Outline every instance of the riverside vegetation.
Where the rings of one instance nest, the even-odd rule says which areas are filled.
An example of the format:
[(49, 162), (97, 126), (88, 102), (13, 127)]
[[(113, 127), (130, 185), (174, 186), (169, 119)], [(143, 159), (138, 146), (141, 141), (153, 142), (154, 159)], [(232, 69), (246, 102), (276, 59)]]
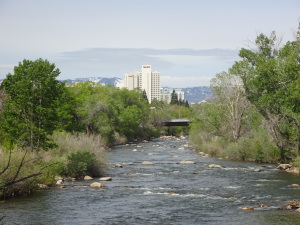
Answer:
[[(241, 49), (240, 54), (241, 60), (237, 62), (226, 72), (219, 73), (211, 81), (212, 101), (189, 107), (188, 102), (176, 101), (176, 96), (172, 96), (171, 105), (156, 100), (149, 105), (145, 93), (138, 90), (134, 91), (88, 82), (80, 83), (70, 88), (63, 83), (56, 80), (61, 71), (46, 60), (40, 59), (33, 61), (25, 60), (14, 68), (14, 73), (8, 75), (1, 85), (0, 100), (0, 133), (1, 137), (0, 156), (0, 199), (20, 194), (27, 194), (36, 189), (38, 184), (55, 185), (55, 176), (74, 177), (81, 180), (85, 175), (100, 176), (109, 168), (105, 154), (106, 149), (111, 146), (139, 140), (149, 139), (165, 134), (177, 135), (190, 134), (190, 142), (196, 150), (208, 153), (213, 156), (220, 156), (230, 159), (273, 163), (280, 162), (292, 162), (296, 167), (300, 167), (300, 140), (299, 136), (300, 96), (300, 27), (295, 40), (279, 47), (275, 33), (268, 37), (262, 34), (257, 37), (254, 50)], [(191, 127), (176, 127), (166, 128), (162, 126), (165, 120), (178, 117), (179, 111), (181, 116), (193, 121)]]

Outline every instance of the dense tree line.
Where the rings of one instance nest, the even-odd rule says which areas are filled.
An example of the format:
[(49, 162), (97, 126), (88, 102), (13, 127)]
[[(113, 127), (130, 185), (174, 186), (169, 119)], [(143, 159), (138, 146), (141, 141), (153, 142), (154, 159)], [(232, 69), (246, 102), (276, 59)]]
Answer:
[[(8, 74), (1, 85), (0, 94), (0, 198), (28, 192), (37, 187), (38, 183), (53, 184), (55, 175), (71, 176), (81, 180), (85, 175), (100, 176), (107, 168), (107, 163), (105, 155), (105, 148), (114, 145), (139, 140), (150, 139), (167, 133), (176, 135), (184, 133), (183, 129), (174, 129), (168, 130), (163, 127), (163, 121), (176, 116), (179, 108), (156, 101), (150, 106), (144, 92), (126, 90), (90, 82), (79, 83), (71, 87), (67, 87), (64, 83), (60, 82), (56, 79), (60, 72), (53, 64), (46, 60), (39, 59), (34, 61), (25, 60), (15, 67), (13, 74)], [(184, 109), (181, 114), (187, 114)]]
[(249, 49), (242, 48), (239, 53), (240, 59), (228, 71), (217, 74), (215, 78), (211, 80), (211, 88), (214, 98), (213, 102), (203, 103), (195, 108), (196, 118), (191, 131), (191, 140), (196, 148), (214, 155), (222, 155), (233, 159), (252, 160), (263, 162), (294, 161), (295, 165), (299, 162), (300, 146), (300, 25), (295, 41), (290, 41), (281, 46), (274, 31), (269, 37), (263, 34), (257, 36), (254, 46)]

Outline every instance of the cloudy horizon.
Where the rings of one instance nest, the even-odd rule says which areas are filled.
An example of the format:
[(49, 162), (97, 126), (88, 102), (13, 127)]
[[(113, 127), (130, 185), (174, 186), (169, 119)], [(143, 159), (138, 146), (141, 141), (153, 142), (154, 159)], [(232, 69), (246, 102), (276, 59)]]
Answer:
[(283, 37), (283, 43), (293, 39), (298, 26), (300, 15), (300, 2), (296, 0), (258, 0), (248, 1), (230, 0), (226, 1), (218, 0), (207, 1), (197, 0), (167, 0), (161, 1), (155, 0), (141, 3), (137, 0), (88, 1), (72, 0), (40, 0), (1, 0), (0, 5), (0, 26), (1, 30), (0, 41), (0, 79), (5, 78), (6, 74), (13, 72), (13, 67), (24, 59), (34, 60), (40, 58), (46, 59), (55, 64), (61, 71), (60, 79), (71, 79), (85, 77), (114, 77), (123, 78), (124, 73), (141, 70), (141, 66), (147, 64), (152, 66), (152, 70), (160, 72), (162, 86), (183, 87), (206, 86), (215, 75), (223, 71), (227, 71), (238, 58), (238, 53), (241, 48), (249, 47), (254, 41), (256, 36), (261, 33), (268, 35), (274, 30), (279, 37)]

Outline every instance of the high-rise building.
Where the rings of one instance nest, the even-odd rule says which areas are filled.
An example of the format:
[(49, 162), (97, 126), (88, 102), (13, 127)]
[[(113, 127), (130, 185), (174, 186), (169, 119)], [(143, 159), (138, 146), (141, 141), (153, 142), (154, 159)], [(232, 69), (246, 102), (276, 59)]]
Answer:
[(151, 65), (142, 65), (142, 69), (141, 72), (133, 72), (124, 74), (124, 87), (130, 90), (139, 89), (142, 91), (145, 91), (149, 102), (150, 103), (155, 99), (160, 100), (160, 73), (158, 72), (152, 72), (151, 67)]
[(184, 100), (184, 90), (183, 92), (181, 88), (161, 88), (160, 91), (161, 101), (162, 101), (169, 104), (171, 101), (171, 97), (174, 90), (177, 95), (178, 101), (180, 100)]

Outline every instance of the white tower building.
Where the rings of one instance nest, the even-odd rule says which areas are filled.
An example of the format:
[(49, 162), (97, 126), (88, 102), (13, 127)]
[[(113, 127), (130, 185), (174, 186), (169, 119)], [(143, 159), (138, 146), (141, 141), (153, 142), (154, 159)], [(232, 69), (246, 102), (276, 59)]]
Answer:
[(141, 72), (133, 72), (125, 74), (124, 75), (124, 87), (125, 87), (130, 90), (135, 90), (133, 89), (138, 88), (142, 91), (146, 90), (145, 91), (149, 102), (150, 103), (155, 99), (160, 100), (160, 73), (158, 72), (152, 72), (151, 67), (151, 65), (142, 65), (142, 69)]

